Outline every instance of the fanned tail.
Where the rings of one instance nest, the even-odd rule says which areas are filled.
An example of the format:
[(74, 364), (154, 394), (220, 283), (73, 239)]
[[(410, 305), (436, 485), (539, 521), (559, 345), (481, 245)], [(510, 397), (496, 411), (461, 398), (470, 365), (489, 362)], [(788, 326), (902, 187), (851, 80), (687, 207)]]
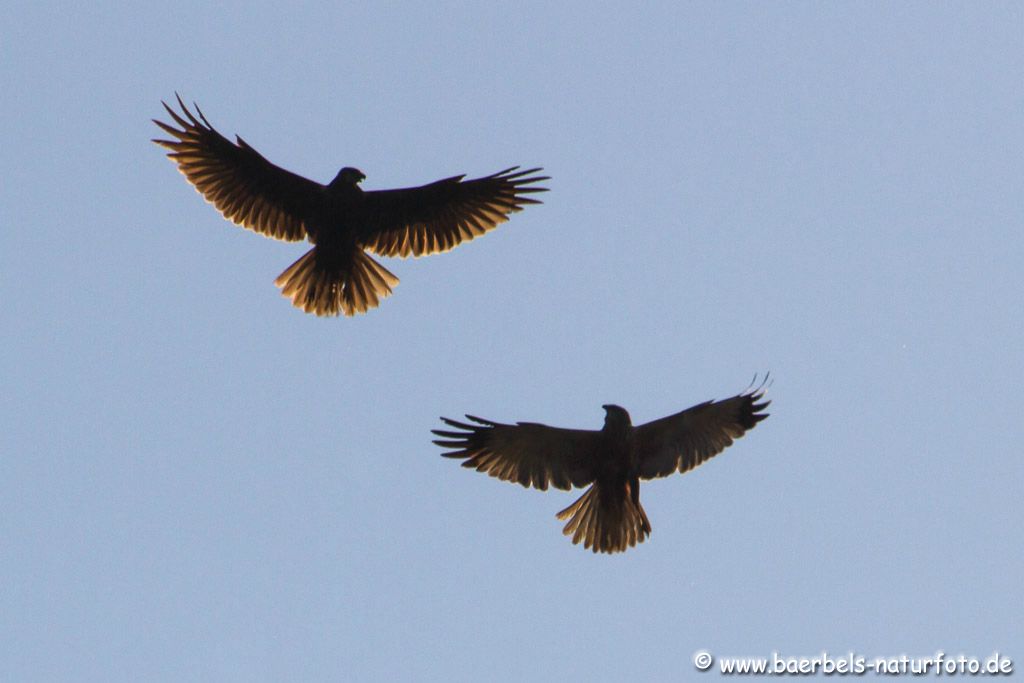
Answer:
[(557, 514), (559, 520), (569, 519), (562, 532), (565, 536), (571, 535), (573, 544), (577, 544), (582, 540), (586, 548), (596, 552), (610, 553), (621, 552), (644, 541), (651, 531), (651, 527), (640, 501), (634, 502), (628, 483), (624, 485), (624, 494), (618, 495), (600, 488), (595, 482), (577, 501)]
[(274, 282), (296, 307), (319, 316), (335, 316), (342, 312), (347, 316), (363, 313), (379, 305), (380, 300), (390, 295), (394, 286), (398, 284), (399, 279), (360, 250), (354, 250), (350, 263), (335, 263), (318, 255), (318, 248), (314, 247), (280, 274)]

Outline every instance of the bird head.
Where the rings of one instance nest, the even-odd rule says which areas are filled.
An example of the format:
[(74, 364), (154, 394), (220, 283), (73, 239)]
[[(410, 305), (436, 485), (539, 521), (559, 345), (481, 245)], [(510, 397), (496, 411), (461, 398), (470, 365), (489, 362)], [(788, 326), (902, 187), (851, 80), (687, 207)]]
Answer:
[(365, 179), (365, 175), (358, 169), (351, 167), (345, 167), (340, 170), (335, 178), (331, 183), (331, 185), (337, 185), (341, 184), (350, 185), (356, 185)]
[(617, 405), (611, 404), (606, 404), (601, 407), (606, 411), (605, 422), (605, 429), (612, 427), (631, 427), (631, 419), (629, 413), (623, 408)]

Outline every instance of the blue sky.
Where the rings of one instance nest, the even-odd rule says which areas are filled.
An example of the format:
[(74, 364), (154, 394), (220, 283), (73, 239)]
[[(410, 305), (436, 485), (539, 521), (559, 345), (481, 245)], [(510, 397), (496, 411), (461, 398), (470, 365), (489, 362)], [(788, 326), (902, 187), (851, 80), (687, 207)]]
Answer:
[[(0, 678), (19, 681), (691, 679), (697, 649), (723, 656), (857, 652), (872, 656), (1005, 653), (1024, 664), (1021, 418), (1024, 185), (1024, 13), (1018, 3), (666, 3), (635, 11), (617, 3), (391, 4), (172, 3), (139, 10), (10, 2), (1, 9), (0, 78), (3, 84), (1, 309), (6, 351), (0, 358)], [(292, 308), (272, 282), (306, 247), (270, 241), (224, 222), (148, 140), (160, 133), (150, 121), (177, 89), (227, 135), (238, 133), (275, 163), (324, 183), (346, 164), (366, 172), (365, 189), (412, 186), (455, 174), (485, 175), (514, 164), (544, 166), (552, 192), (491, 234), (439, 257), (382, 261), (402, 282), (379, 309), (353, 319), (319, 319)], [(429, 442), (441, 414), (599, 429), (605, 402), (623, 404), (638, 423), (738, 391), (771, 370), (772, 416), (706, 466), (641, 488), (653, 536), (623, 556), (595, 556), (568, 542), (554, 517), (576, 494), (525, 490), (458, 467)]]

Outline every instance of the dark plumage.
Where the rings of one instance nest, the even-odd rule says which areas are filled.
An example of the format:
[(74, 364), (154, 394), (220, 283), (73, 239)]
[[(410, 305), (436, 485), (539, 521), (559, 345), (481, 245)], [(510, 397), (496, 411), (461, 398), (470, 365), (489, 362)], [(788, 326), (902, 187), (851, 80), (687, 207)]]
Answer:
[(464, 181), (462, 174), (414, 188), (364, 192), (358, 185), (366, 176), (356, 168), (343, 167), (329, 185), (322, 185), (272, 164), (238, 136), (234, 144), (217, 132), (195, 106), (197, 117), (177, 98), (181, 114), (162, 104), (180, 129), (154, 119), (154, 123), (176, 139), (153, 141), (170, 150), (169, 156), (192, 185), (228, 220), (266, 236), (287, 241), (308, 240), (316, 246), (285, 270), (274, 282), (297, 308), (319, 315), (354, 315), (376, 307), (399, 279), (365, 253), (403, 258), (447, 251), (496, 227), (525, 205), (541, 203), (527, 196), (547, 189), (533, 185), (549, 177), (536, 175), (540, 168), (523, 170), (513, 167), (485, 177)]
[(462, 465), (523, 486), (546, 490), (549, 485), (562, 489), (591, 486), (577, 501), (557, 514), (558, 519), (568, 520), (562, 532), (596, 552), (613, 553), (623, 551), (646, 539), (652, 529), (639, 499), (640, 480), (687, 472), (716, 455), (767, 416), (763, 387), (720, 401), (709, 401), (634, 428), (627, 410), (615, 405), (603, 405), (607, 415), (601, 431), (565, 429), (533, 423), (502, 424), (467, 415), (468, 423), (440, 418), (457, 431), (433, 430), (436, 444), (449, 450), (443, 456), (463, 459)]

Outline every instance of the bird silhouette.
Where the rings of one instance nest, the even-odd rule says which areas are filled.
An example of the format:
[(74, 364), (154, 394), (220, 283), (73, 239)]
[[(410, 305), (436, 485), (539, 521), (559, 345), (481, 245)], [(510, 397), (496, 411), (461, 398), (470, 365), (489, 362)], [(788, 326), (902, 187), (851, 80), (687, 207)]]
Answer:
[(546, 490), (549, 485), (561, 489), (590, 486), (576, 502), (556, 514), (559, 520), (568, 520), (562, 532), (595, 552), (616, 553), (643, 542), (652, 530), (639, 498), (640, 480), (664, 477), (676, 472), (685, 473), (719, 453), (766, 417), (763, 383), (760, 388), (720, 401), (708, 401), (669, 416), (634, 427), (628, 412), (618, 405), (604, 405), (605, 421), (601, 431), (568, 429), (527, 422), (503, 424), (468, 415), (466, 423), (441, 417), (450, 430), (431, 430), (439, 438), (433, 442), (446, 450), (445, 457), (463, 459), (462, 465), (523, 486)]
[(406, 257), (440, 253), (488, 232), (528, 204), (541, 203), (527, 195), (547, 190), (534, 184), (550, 178), (536, 174), (543, 169), (512, 167), (484, 177), (465, 181), (462, 174), (421, 186), (388, 190), (363, 191), (359, 184), (366, 176), (354, 167), (343, 167), (329, 184), (323, 185), (274, 165), (237, 135), (234, 144), (214, 129), (196, 105), (194, 115), (177, 96), (180, 114), (161, 102), (179, 129), (155, 119), (154, 123), (176, 139), (152, 141), (170, 150), (168, 155), (193, 186), (228, 220), (269, 237), (286, 241), (308, 240), (315, 246), (283, 272), (274, 282), (298, 309), (321, 316), (360, 314), (379, 305), (400, 280), (365, 252), (388, 257)]

